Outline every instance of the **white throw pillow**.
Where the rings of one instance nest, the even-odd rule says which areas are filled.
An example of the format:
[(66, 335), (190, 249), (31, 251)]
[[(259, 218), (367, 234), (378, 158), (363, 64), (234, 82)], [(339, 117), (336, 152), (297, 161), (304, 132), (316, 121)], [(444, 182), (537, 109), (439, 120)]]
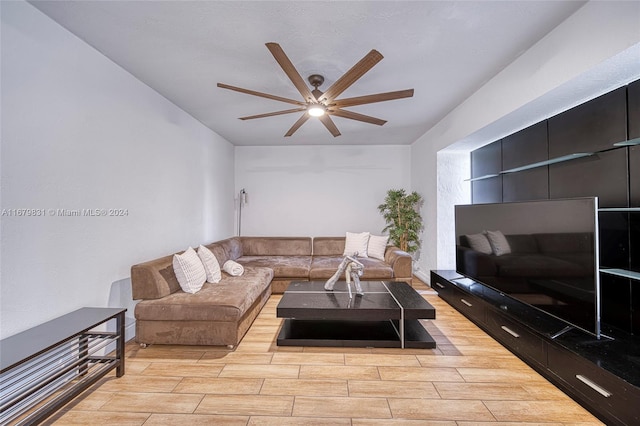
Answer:
[(484, 231), (491, 246), (494, 255), (499, 256), (511, 253), (511, 249), (509, 244), (504, 234), (500, 231)]
[(204, 267), (206, 274), (206, 278), (207, 282), (212, 283), (216, 283), (220, 282), (221, 278), (221, 271), (220, 266), (215, 255), (206, 247), (201, 244), (198, 248), (197, 253)]
[(487, 237), (484, 233), (480, 233), (476, 234), (471, 234), (465, 235), (467, 241), (470, 248), (478, 252), (485, 254), (492, 254), (492, 248), (489, 241)]
[(353, 256), (356, 254), (360, 257), (368, 258), (367, 250), (370, 234), (369, 232), (356, 233), (346, 232), (345, 248), (343, 256)]
[(193, 248), (189, 247), (183, 254), (176, 254), (173, 258), (173, 268), (178, 281), (183, 291), (187, 293), (195, 293), (201, 289), (206, 280), (206, 273), (203, 264)]
[(378, 259), (384, 261), (384, 257), (389, 236), (384, 236), (370, 235), (368, 243), (367, 252), (368, 256), (372, 258)]

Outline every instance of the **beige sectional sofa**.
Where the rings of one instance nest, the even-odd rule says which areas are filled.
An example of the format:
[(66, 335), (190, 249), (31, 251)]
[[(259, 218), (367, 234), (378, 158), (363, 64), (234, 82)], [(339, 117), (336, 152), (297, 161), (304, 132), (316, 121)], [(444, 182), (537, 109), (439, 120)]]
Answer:
[[(233, 260), (243, 265), (245, 271), (242, 276), (234, 277), (223, 272), (221, 282), (214, 284), (205, 283), (202, 289), (194, 294), (186, 293), (181, 290), (172, 267), (173, 254), (132, 266), (131, 275), (133, 300), (141, 300), (136, 306), (134, 313), (136, 320), (136, 340), (141, 344), (219, 345), (234, 346), (238, 344), (272, 293), (282, 293), (291, 281), (325, 280), (333, 275), (342, 259), (345, 245), (345, 237), (234, 237), (207, 245), (222, 266), (228, 260)], [(371, 258), (358, 258), (366, 266), (362, 280), (406, 281), (410, 284), (412, 279), (411, 256), (396, 247), (388, 246), (383, 261)]]

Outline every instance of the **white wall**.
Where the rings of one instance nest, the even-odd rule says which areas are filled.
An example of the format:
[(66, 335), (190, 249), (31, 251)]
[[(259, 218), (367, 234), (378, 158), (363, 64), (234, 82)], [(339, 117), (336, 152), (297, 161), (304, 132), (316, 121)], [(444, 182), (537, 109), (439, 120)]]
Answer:
[[(132, 306), (129, 277), (131, 265), (195, 245), (233, 235), (234, 163), (233, 146), (28, 4), (21, 2), (1, 2), (2, 98), (1, 204), (4, 214), (1, 218), (1, 276), (0, 307), (1, 337), (8, 336), (83, 306)], [(126, 209), (126, 215), (119, 217), (62, 216), (57, 209)], [(43, 209), (43, 215), (36, 217), (15, 216), (10, 209)], [(131, 308), (126, 317), (134, 317)]]
[(236, 194), (244, 187), (248, 194), (248, 203), (242, 210), (242, 235), (275, 236), (341, 236), (347, 231), (355, 232), (368, 231), (379, 234), (386, 224), (376, 207), (383, 202), (388, 189), (410, 189), (410, 146), (333, 146), (242, 147), (236, 147)]
[(456, 184), (452, 179), (468, 178), (469, 168), (460, 156), (457, 165), (438, 155), (441, 151), (467, 153), (472, 149), (500, 138), (623, 85), (640, 77), (638, 56), (640, 6), (639, 2), (589, 2), (487, 83), (412, 145), (412, 189), (423, 194), (427, 207), (425, 217), (426, 227), (423, 238), (425, 245), (418, 263), (422, 270), (455, 268), (454, 257), (449, 253), (455, 238), (453, 232), (453, 204), (469, 202), (469, 183)]

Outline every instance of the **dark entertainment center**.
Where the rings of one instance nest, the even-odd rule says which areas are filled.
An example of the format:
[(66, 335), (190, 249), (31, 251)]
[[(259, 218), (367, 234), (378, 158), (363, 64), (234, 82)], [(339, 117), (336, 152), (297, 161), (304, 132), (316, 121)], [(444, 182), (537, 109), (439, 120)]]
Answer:
[(629, 84), (476, 150), (471, 153), (472, 204), (499, 203), (585, 197), (598, 197), (598, 227), (594, 241), (599, 249), (599, 300), (601, 337), (580, 329), (545, 312), (456, 271), (431, 271), (431, 284), (440, 296), (578, 402), (608, 424), (633, 425), (640, 422), (640, 80)]

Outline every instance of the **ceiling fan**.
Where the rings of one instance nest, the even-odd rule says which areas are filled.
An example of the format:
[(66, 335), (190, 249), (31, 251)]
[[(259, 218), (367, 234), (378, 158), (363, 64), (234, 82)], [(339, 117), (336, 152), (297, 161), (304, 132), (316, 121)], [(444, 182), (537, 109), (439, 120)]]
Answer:
[(308, 77), (308, 82), (315, 88), (311, 91), (278, 43), (266, 43), (267, 47), (285, 73), (302, 96), (304, 101), (295, 100), (220, 83), (216, 84), (218, 87), (265, 98), (296, 105), (296, 108), (255, 115), (239, 118), (245, 120), (268, 117), (299, 112), (304, 112), (301, 116), (286, 133), (285, 137), (291, 136), (311, 117), (317, 117), (335, 138), (341, 135), (330, 115), (380, 125), (386, 124), (385, 120), (342, 109), (346, 107), (374, 103), (409, 97), (413, 97), (414, 89), (388, 92), (342, 99), (335, 99), (380, 61), (384, 58), (378, 51), (372, 50), (326, 90), (322, 92), (318, 88), (324, 81), (324, 77), (318, 74), (314, 74)]

